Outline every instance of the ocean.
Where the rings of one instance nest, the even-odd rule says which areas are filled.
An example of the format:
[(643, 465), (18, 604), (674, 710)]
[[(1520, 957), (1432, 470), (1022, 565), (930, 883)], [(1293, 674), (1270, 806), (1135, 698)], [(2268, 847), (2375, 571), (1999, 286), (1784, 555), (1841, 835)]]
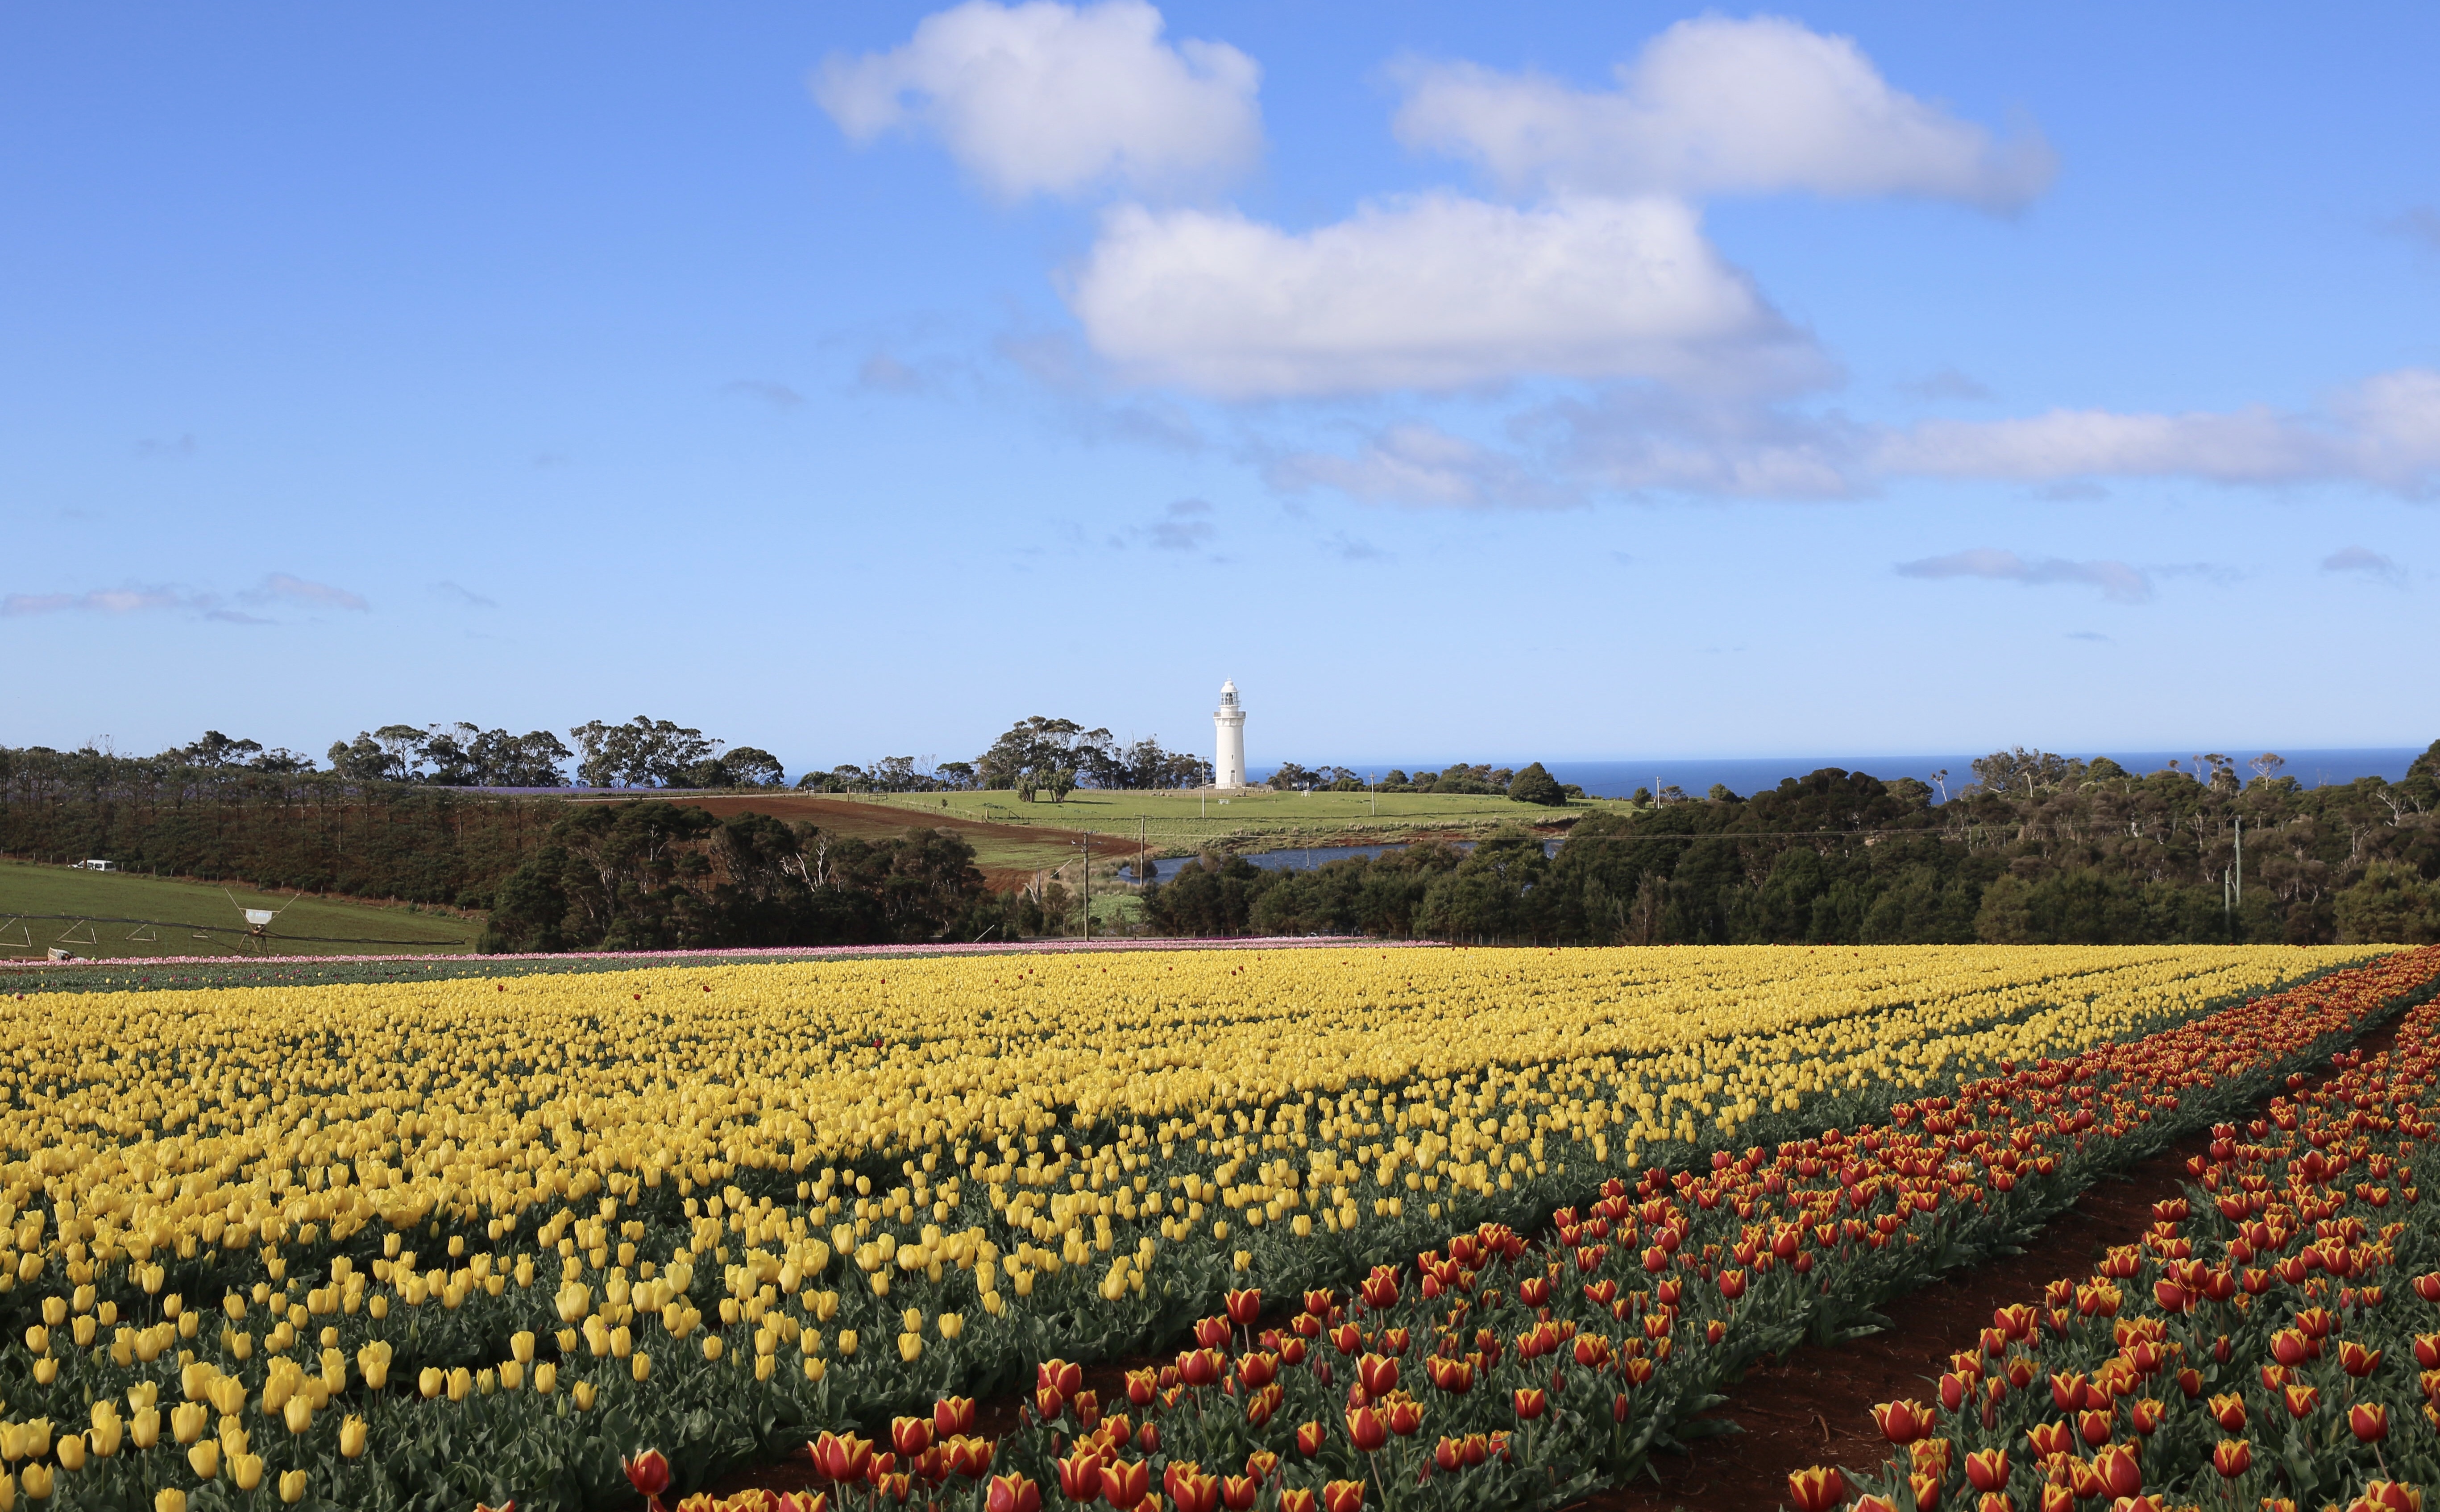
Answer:
[[(1948, 756), (1834, 756), (1781, 757), (1658, 757), (1605, 761), (1548, 761), (1545, 766), (1559, 782), (1577, 785), (1592, 796), (1625, 797), (1641, 787), (1656, 791), (1672, 784), (1693, 796), (1701, 797), (1716, 783), (1744, 797), (1826, 767), (1866, 773), (1885, 780), (1911, 775), (1931, 784), (1935, 774), (1947, 770), (1946, 792), (1952, 794), (1973, 779), (1971, 762), (1983, 753)], [(2282, 752), (2288, 762), (2281, 774), (2296, 777), (2306, 786), (2342, 785), (2368, 774), (2399, 781), (2421, 747), (2304, 749)], [(2136, 751), (2062, 752), (2087, 758), (2104, 754), (2134, 773), (2146, 774), (2162, 769), (2173, 758), (2190, 770), (2198, 752), (2216, 751), (2234, 759), (2242, 775), (2252, 779), (2246, 763), (2259, 753), (2257, 748), (2202, 746), (2176, 752)], [(1439, 770), (1439, 762), (1340, 762), (1371, 777), (1391, 770)], [(1528, 759), (1491, 761), (1495, 765), (1524, 766)], [(1268, 770), (1251, 766), (1250, 773), (1258, 781)]]

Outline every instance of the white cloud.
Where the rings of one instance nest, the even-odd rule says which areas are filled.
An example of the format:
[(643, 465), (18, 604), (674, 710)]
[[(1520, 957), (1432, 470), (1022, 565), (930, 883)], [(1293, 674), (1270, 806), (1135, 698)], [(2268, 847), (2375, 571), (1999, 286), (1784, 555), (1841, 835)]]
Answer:
[(2320, 566), (2324, 573), (2350, 575), (2382, 582), (2390, 586), (2401, 588), (2406, 587), (2407, 574), (2404, 568), (2392, 558), (2360, 545), (2351, 545), (2338, 550), (2323, 560)]
[(152, 610), (206, 607), (209, 601), (206, 596), (195, 596), (171, 588), (130, 588), (93, 590), (81, 593), (13, 594), (0, 599), (0, 615), (15, 617), (70, 612), (121, 614)]
[(430, 585), (434, 596), (462, 607), (486, 610), (498, 608), (497, 600), (470, 589), (452, 580), (442, 580)]
[(1263, 136), (1255, 97), (1261, 70), (1249, 57), (1227, 44), (1193, 40), (1166, 43), (1160, 12), (1141, 0), (1115, 0), (1081, 7), (1033, 0), (1014, 7), (971, 0), (920, 21), (909, 42), (884, 53), (827, 59), (811, 81), (815, 97), (851, 139), (862, 144), (899, 129), (936, 136), (959, 164), (990, 190), (1012, 201), (1034, 193), (1071, 194), (1114, 182), (1143, 191), (1208, 186), (1246, 169), (1260, 156)]
[(776, 410), (786, 412), (800, 407), (804, 402), (803, 397), (786, 384), (767, 380), (741, 379), (724, 384), (720, 392), (725, 396), (760, 400)]
[(1553, 436), (1560, 468), (1606, 487), (1629, 491), (1668, 490), (1726, 497), (1817, 499), (1849, 497), (1871, 489), (1856, 458), (1858, 428), (1842, 420), (1819, 418), (1787, 407), (1737, 396), (1691, 395), (1658, 385), (1613, 385), (1589, 399), (1560, 400), (1527, 418), (1523, 428)]
[(1390, 427), (1369, 440), (1355, 456), (1298, 452), (1274, 459), (1265, 468), (1266, 482), (1288, 492), (1321, 486), (1367, 502), (1429, 507), (1555, 507), (1579, 502), (1513, 457), (1493, 452), (1427, 425), (1411, 424)]
[(1526, 210), (1441, 192), (1361, 208), (1352, 219), (1296, 234), (1229, 212), (1118, 207), (1070, 285), (1069, 301), (1095, 350), (1135, 378), (1237, 399), (1390, 389), (1452, 390), (1537, 374), (1588, 379), (1652, 376), (1706, 387), (1784, 387), (1819, 381), (1829, 365), (1703, 238), (1696, 213), (1678, 202), (1575, 199)]
[(1510, 189), (1695, 196), (1798, 190), (1836, 196), (1912, 195), (1964, 201), (1998, 210), (2020, 205), (2040, 193), (2053, 178), (2055, 158), (2036, 132), (1996, 142), (1986, 130), (1891, 86), (1851, 38), (1821, 35), (1787, 19), (1706, 17), (1678, 23), (1650, 41), (1638, 57), (1616, 67), (1617, 89), (1594, 93), (1533, 73), (1504, 73), (1463, 62), (1410, 65), (1403, 71), (1408, 97), (1395, 120), (1402, 142), (1475, 161)]
[(240, 596), (250, 602), (283, 601), (309, 607), (344, 609), (355, 612), (369, 611), (369, 603), (358, 594), (328, 584), (303, 579), (285, 573), (268, 575), (256, 588)]
[(2272, 485), (2324, 480), (2359, 480), (2408, 495), (2430, 492), (2440, 478), (2440, 371), (2402, 369), (2371, 378), (2341, 392), (2321, 412), (2288, 416), (2265, 406), (2179, 415), (2061, 410), (2036, 417), (1990, 421), (1930, 421), (1883, 436), (1873, 463), (1883, 473), (2040, 480), (2098, 476), (2179, 476), (2233, 484)]
[(2142, 569), (2119, 560), (2074, 561), (2062, 559), (2027, 560), (2012, 551), (1994, 548), (1974, 548), (1947, 555), (1902, 563), (1895, 568), (1900, 576), (1924, 578), (1969, 578), (2018, 582), (2024, 585), (2082, 584), (2098, 588), (2106, 598), (2122, 603), (2139, 603), (2149, 599), (2153, 592), (2149, 578)]

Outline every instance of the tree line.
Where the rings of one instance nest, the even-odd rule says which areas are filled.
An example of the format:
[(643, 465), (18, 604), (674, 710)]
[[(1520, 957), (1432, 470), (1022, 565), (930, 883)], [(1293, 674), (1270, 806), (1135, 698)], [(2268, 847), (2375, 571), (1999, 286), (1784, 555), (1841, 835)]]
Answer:
[(2395, 784), (2371, 776), (2341, 786), (2304, 788), (2273, 755), (2252, 761), (2250, 780), (2224, 756), (2140, 776), (2105, 758), (2087, 761), (2017, 749), (1974, 761), (1974, 780), (1941, 805), (1926, 782), (1825, 769), (1745, 798), (1726, 791), (1589, 814), (1575, 822), (1553, 856), (1524, 831), (1495, 837), (1468, 852), (1436, 845), (1297, 872), (1209, 856), (1144, 895), (1145, 915), (1157, 934), (1345, 933), (1538, 944), (2207, 943), (2429, 942), (2440, 938), (2440, 741)]

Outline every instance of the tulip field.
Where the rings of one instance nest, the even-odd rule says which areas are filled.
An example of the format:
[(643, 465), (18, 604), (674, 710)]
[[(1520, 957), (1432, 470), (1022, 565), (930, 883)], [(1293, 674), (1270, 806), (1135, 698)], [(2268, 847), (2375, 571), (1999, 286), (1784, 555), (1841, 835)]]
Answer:
[[(2243, 1506), (2299, 1488), (2321, 1500), (2437, 1473), (2422, 1396), (2440, 1372), (2440, 1226), (2421, 1223), (2415, 1144), (2440, 1130), (2430, 1010), (2415, 1008), (2395, 1051), (2257, 1119), (2259, 1099), (2440, 983), (2440, 949), (1900, 947), (1575, 951), (1370, 949), (963, 956), (0, 999), (0, 1506), (575, 1509), (691, 1503), (714, 1477), (787, 1453), (810, 1458), (820, 1490), (730, 1497), (735, 1509), (1108, 1505), (1116, 1512), (1557, 1507), (1671, 1450), (1755, 1358), (1876, 1326), (1890, 1298), (2020, 1240), (2102, 1173), (2218, 1125), (2194, 1190), (2143, 1243), (2006, 1316), (1922, 1403), (1891, 1403), (1892, 1465), (1792, 1484), (1790, 1504), (2052, 1508), (2051, 1488)], [(1124, 1390), (1086, 1387), (1084, 1365), (1117, 1360)], [(987, 1436), (975, 1399), (1023, 1405)]]

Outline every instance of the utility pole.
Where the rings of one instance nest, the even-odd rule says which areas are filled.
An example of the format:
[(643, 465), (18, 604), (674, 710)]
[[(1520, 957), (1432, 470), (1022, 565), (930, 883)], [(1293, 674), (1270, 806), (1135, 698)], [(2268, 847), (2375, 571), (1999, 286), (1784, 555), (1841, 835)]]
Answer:
[(1089, 943), (1090, 934), (1090, 843), (1092, 831), (1085, 831), (1084, 844), (1083, 881), (1084, 912), (1083, 924), (1083, 939)]
[(1146, 861), (1145, 817), (1139, 815), (1139, 847), (1138, 876), (1139, 886), (1143, 885), (1150, 880)]
[(2242, 821), (2241, 816), (2234, 820), (2234, 895), (2235, 904), (2241, 908), (2242, 895)]

